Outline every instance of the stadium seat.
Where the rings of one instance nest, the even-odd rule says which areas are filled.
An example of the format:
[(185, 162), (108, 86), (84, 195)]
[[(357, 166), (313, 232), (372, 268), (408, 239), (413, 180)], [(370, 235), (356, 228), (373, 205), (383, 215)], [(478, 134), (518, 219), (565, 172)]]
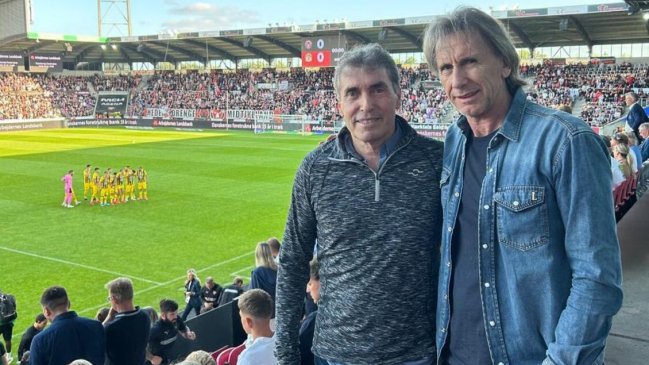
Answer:
[(235, 348), (231, 351), (228, 360), (228, 365), (236, 365), (238, 359), (240, 355), (245, 349), (245, 344), (241, 344)]
[(615, 210), (618, 211), (625, 201), (624, 196), (626, 189), (627, 182), (626, 180), (621, 183), (621, 184), (617, 186), (613, 192)]
[(216, 359), (216, 365), (229, 365), (229, 358), (230, 354), (234, 348), (229, 347), (219, 353)]
[(218, 349), (211, 353), (211, 355), (214, 361), (217, 362), (217, 359), (219, 355), (220, 354), (226, 350), (230, 348), (231, 347), (226, 345)]

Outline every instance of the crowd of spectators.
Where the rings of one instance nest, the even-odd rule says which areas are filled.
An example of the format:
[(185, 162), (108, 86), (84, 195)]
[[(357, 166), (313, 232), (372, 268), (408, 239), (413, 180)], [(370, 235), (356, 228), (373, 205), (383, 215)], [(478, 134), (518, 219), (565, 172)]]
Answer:
[(128, 75), (130, 74), (121, 74), (113, 76), (108, 76), (100, 74), (95, 74), (90, 81), (97, 92), (106, 91), (129, 91), (137, 88), (142, 79), (141, 74)]
[(87, 84), (88, 78), (77, 76), (55, 76), (47, 74), (32, 74), (0, 73), (0, 96), (0, 119), (26, 119), (81, 116), (92, 115), (95, 103), (94, 97), (90, 94)]
[[(306, 115), (308, 119), (325, 120), (339, 119), (336, 108), (336, 98), (332, 83), (333, 69), (306, 70), (302, 69), (292, 69), (288, 71), (266, 69), (257, 72), (242, 70), (231, 72), (216, 71), (209, 73), (190, 72), (185, 74), (166, 72), (157, 73), (148, 80), (148, 85), (133, 96), (128, 114), (132, 116), (145, 116), (148, 108), (163, 109), (193, 109), (200, 108), (266, 110), (271, 110), (279, 114), (297, 114)], [(430, 73), (426, 68), (401, 68), (401, 85), (402, 91), (401, 114), (411, 122), (429, 122), (436, 121), (447, 112), (450, 106), (441, 89), (437, 88), (424, 89), (422, 82), (433, 79)]]
[(620, 118), (625, 112), (624, 95), (628, 92), (634, 90), (639, 94), (641, 99), (646, 97), (645, 89), (649, 86), (649, 65), (641, 64), (636, 65), (626, 62), (619, 64), (591, 63), (557, 64), (548, 61), (542, 64), (521, 66), (521, 73), (524, 77), (533, 80), (529, 93), (531, 99), (540, 104), (551, 107), (558, 108), (563, 105), (572, 107), (579, 100), (583, 101), (580, 111), (580, 117), (589, 124), (596, 126), (602, 125)]
[[(333, 69), (308, 70), (297, 68), (282, 70), (269, 68), (261, 70), (214, 70), (208, 74), (195, 71), (183, 73), (168, 71), (154, 72), (143, 85), (143, 76), (136, 73), (111, 76), (97, 74), (90, 76), (69, 76), (65, 75), (0, 73), (0, 91), (4, 96), (0, 101), (0, 119), (23, 119), (57, 117), (76, 117), (92, 115), (95, 102), (94, 92), (109, 91), (125, 91), (130, 93), (130, 104), (127, 116), (146, 116), (150, 109), (217, 109), (222, 111), (228, 109), (270, 110), (277, 114), (295, 114), (306, 115), (308, 119), (327, 121), (340, 119), (336, 106), (336, 98), (332, 83)], [(583, 101), (578, 111), (582, 119), (592, 125), (602, 125), (617, 119), (624, 114), (624, 94), (634, 89), (642, 99), (646, 98), (645, 89), (649, 88), (649, 65), (624, 63), (619, 64), (591, 63), (557, 64), (548, 61), (533, 65), (521, 65), (521, 73), (530, 83), (529, 98), (542, 105), (558, 108), (562, 106), (573, 107), (577, 101)], [(437, 123), (453, 110), (443, 91), (428, 68), (424, 67), (400, 67), (402, 98), (399, 113), (411, 123)]]

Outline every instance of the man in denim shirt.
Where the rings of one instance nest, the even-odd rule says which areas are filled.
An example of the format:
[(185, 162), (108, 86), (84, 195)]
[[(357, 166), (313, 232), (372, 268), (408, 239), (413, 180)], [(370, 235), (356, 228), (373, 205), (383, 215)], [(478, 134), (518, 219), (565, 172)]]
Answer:
[(527, 100), (521, 87), (525, 82), (518, 76), (519, 58), (501, 23), (476, 8), (460, 8), (446, 17), (440, 17), (426, 30), (424, 51), (431, 68), (436, 71), (450, 100), (462, 115), (447, 132), (441, 185), (444, 216), (437, 317), (437, 347), (440, 364), (603, 364), (605, 345), (612, 319), (622, 304), (620, 255), (611, 196), (610, 157), (600, 138), (583, 122), (566, 113), (542, 107)]

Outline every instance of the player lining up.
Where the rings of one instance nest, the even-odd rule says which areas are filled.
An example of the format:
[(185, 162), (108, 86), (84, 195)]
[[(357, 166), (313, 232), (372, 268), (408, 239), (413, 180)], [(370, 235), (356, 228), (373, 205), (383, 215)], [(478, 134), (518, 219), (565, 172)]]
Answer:
[[(140, 166), (137, 171), (127, 166), (121, 169), (117, 172), (113, 172), (111, 168), (106, 169), (102, 175), (100, 169), (95, 166), (94, 171), (89, 163), (83, 171), (84, 189), (84, 200), (88, 200), (88, 195), (90, 195), (90, 206), (98, 203), (102, 206), (107, 206), (120, 204), (136, 200), (135, 185), (135, 181), (137, 178), (138, 196), (137, 200), (148, 200), (148, 174), (146, 170)], [(72, 201), (74, 198), (76, 206), (81, 203), (75, 197), (72, 185), (72, 169), (61, 179), (65, 185), (65, 198), (62, 206), (69, 208), (73, 208)]]

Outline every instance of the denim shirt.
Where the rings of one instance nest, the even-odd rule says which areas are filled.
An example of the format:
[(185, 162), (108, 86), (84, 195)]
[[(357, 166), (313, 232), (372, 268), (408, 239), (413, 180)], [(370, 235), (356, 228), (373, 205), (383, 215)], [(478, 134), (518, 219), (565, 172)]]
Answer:
[[(490, 354), (494, 364), (603, 364), (605, 342), (611, 326), (612, 316), (620, 309), (622, 301), (620, 253), (611, 194), (610, 159), (606, 148), (600, 139), (585, 123), (565, 113), (545, 108), (526, 100), (526, 94), (518, 88), (504, 122), (491, 141), (487, 153), (487, 172), (482, 184), (478, 222), (480, 295)], [(463, 186), (464, 155), (467, 133), (472, 133), (463, 115), (449, 130), (446, 137), (441, 185), (444, 216), (438, 299), (436, 340), (439, 358), (447, 337), (450, 315), (449, 296), (452, 267), (451, 242)]]

